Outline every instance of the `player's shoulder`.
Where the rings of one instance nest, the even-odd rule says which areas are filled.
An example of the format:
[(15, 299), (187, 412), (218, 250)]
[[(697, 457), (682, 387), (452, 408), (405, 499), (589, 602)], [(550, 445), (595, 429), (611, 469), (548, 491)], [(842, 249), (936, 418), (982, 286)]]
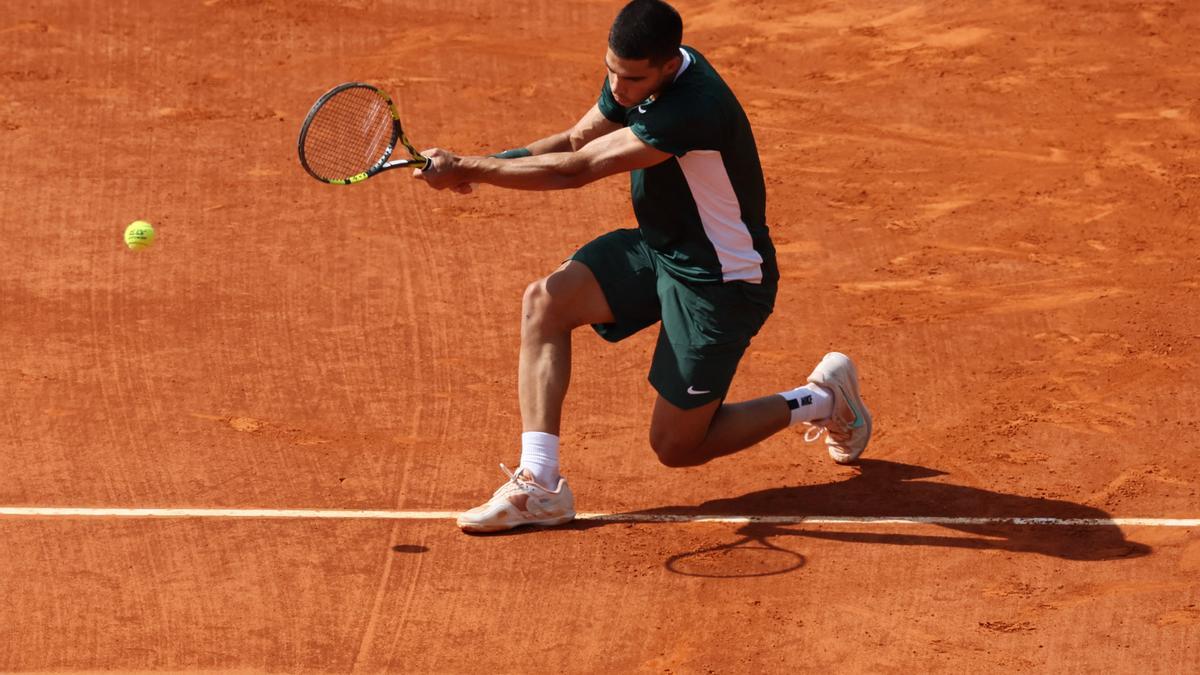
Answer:
[(686, 68), (678, 80), (682, 83), (689, 83), (695, 85), (725, 85), (716, 67), (698, 50), (686, 45), (681, 47), (681, 51), (686, 55)]
[(676, 105), (688, 106), (702, 103), (719, 104), (732, 98), (732, 92), (710, 62), (697, 49), (684, 45), (681, 49), (686, 56), (682, 71), (677, 78), (663, 93), (663, 99), (675, 99)]

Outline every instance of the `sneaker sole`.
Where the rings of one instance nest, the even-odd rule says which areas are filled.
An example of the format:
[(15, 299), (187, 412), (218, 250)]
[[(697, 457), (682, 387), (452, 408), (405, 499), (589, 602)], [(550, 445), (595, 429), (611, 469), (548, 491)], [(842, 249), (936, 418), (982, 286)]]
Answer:
[(575, 512), (570, 514), (546, 520), (531, 520), (518, 523), (498, 523), (494, 524), (480, 523), (457, 523), (462, 531), (468, 533), (489, 533), (505, 531), (525, 527), (534, 527), (547, 528), (565, 524), (575, 519)]

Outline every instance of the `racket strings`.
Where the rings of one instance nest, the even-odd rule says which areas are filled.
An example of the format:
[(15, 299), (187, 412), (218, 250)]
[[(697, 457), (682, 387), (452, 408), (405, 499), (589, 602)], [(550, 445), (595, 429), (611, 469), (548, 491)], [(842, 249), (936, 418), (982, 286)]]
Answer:
[(389, 104), (374, 90), (362, 87), (353, 87), (341, 91), (330, 98), (318, 109), (308, 127), (303, 147), (306, 162), (312, 171), (326, 179), (346, 179), (364, 172), (386, 158), (389, 146), (393, 143), (393, 119)]

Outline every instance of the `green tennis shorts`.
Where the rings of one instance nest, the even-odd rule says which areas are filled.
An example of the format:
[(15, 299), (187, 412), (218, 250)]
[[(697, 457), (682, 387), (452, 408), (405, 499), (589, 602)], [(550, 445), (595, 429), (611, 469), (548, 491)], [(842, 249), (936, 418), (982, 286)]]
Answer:
[(674, 278), (664, 269), (637, 229), (624, 229), (604, 234), (581, 248), (570, 258), (587, 266), (597, 279), (615, 319), (612, 323), (592, 325), (599, 335), (610, 342), (617, 342), (661, 320), (661, 326), (649, 374), (649, 382), (669, 403), (686, 410), (725, 398), (742, 355), (773, 309), (776, 291), (775, 283), (755, 284), (740, 281), (711, 284), (690, 283)]

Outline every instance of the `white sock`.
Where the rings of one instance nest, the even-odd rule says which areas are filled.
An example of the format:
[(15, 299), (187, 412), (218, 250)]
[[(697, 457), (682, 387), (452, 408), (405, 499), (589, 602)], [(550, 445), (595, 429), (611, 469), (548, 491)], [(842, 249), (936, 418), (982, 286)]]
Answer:
[(833, 396), (830, 391), (815, 384), (810, 383), (803, 386), (780, 394), (788, 403), (791, 414), (790, 426), (802, 422), (826, 419), (833, 415)]
[(554, 490), (558, 487), (559, 475), (559, 451), (560, 441), (559, 436), (542, 432), (523, 432), (522, 437), (522, 451), (519, 467), (527, 470), (532, 473), (536, 482), (550, 490)]

